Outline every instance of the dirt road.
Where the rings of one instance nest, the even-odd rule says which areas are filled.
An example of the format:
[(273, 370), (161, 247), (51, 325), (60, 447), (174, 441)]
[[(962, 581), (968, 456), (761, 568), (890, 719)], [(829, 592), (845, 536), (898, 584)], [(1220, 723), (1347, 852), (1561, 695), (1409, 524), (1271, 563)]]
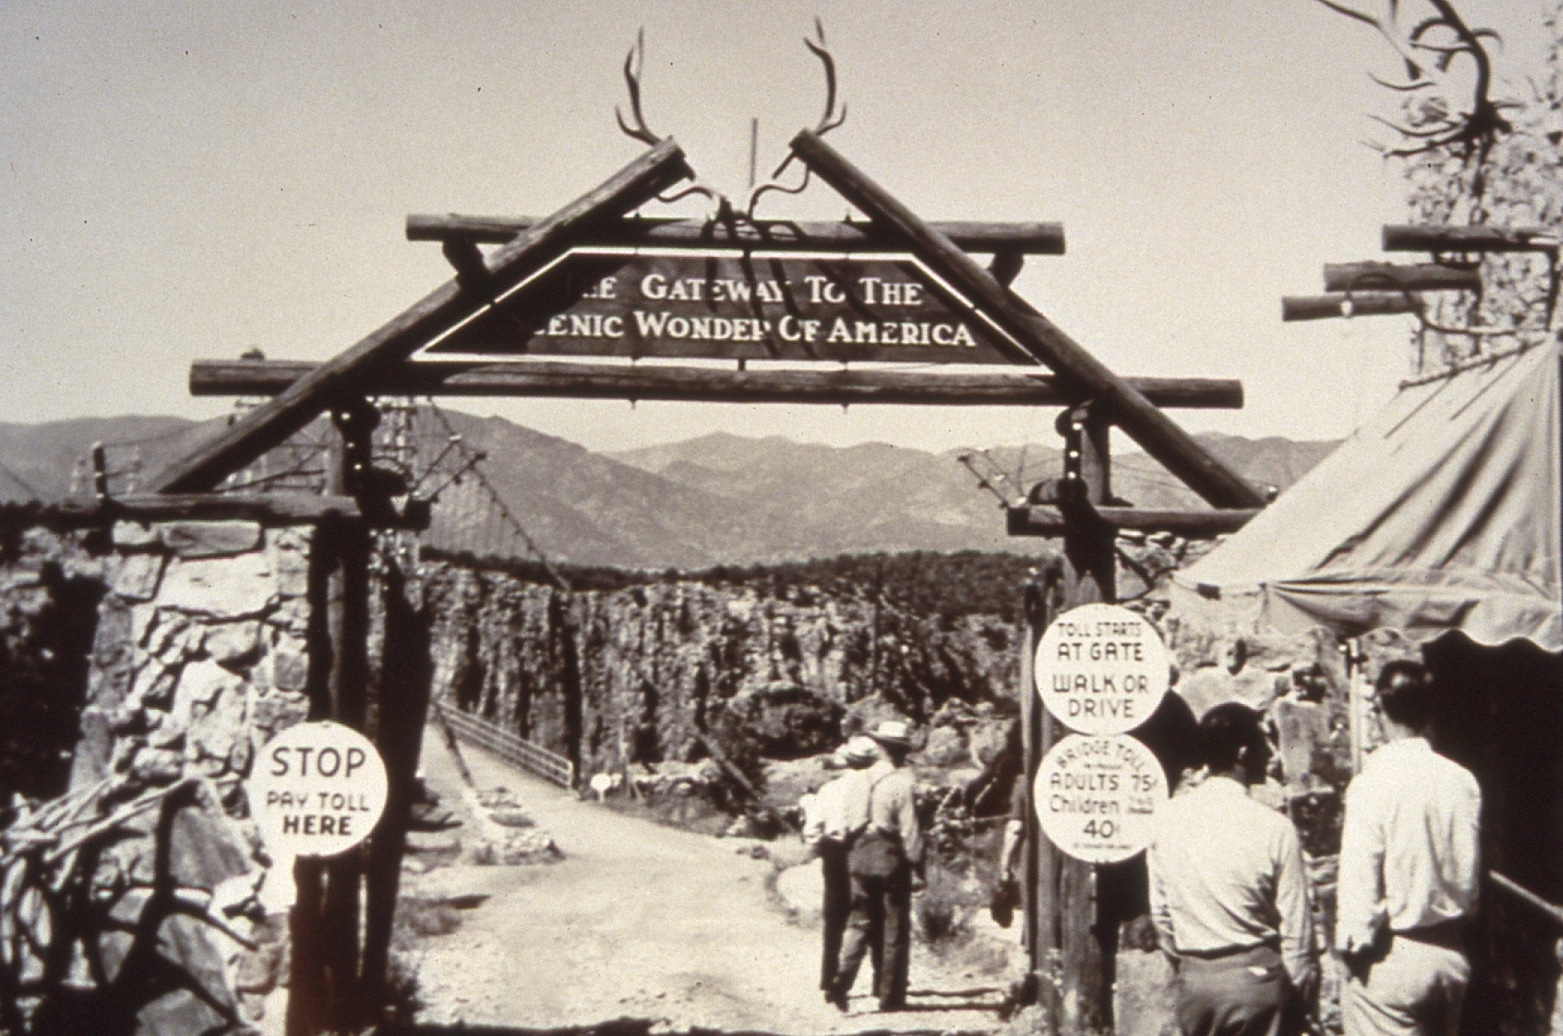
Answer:
[[(472, 747), (464, 750), (479, 787), (503, 786), (515, 792), (540, 826), (550, 831), (566, 856), (560, 863), (526, 866), (454, 866), (407, 878), (407, 892), (487, 894), (481, 906), (462, 912), (463, 925), (451, 934), (427, 938), (420, 972), (426, 1008), (419, 1021), (542, 1028), (587, 1025), (620, 1018), (658, 1020), (665, 1028), (780, 1033), (848, 1033), (868, 1030), (977, 1032), (995, 1028), (997, 995), (934, 996), (973, 986), (973, 979), (945, 972), (915, 946), (910, 1010), (880, 1015), (862, 975), (848, 1016), (824, 1005), (818, 988), (819, 940), (817, 927), (791, 922), (767, 885), (776, 869), (769, 860), (752, 858), (747, 851), (755, 843), (702, 836), (625, 816), (525, 775)], [(438, 737), (426, 739), (425, 771), (436, 786), (455, 794), (453, 766)]]

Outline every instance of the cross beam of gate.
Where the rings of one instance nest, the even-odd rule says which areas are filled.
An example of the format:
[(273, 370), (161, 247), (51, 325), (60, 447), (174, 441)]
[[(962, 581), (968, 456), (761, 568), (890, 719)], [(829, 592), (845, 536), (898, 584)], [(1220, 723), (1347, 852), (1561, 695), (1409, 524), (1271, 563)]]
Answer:
[[(646, 245), (706, 247), (726, 245), (761, 246), (771, 250), (789, 247), (816, 248), (822, 245), (896, 248), (895, 239), (875, 224), (858, 221), (822, 222), (767, 221), (735, 223), (731, 226), (694, 220), (639, 217), (608, 223), (593, 231), (593, 240), (599, 244)], [(1033, 255), (1063, 255), (1065, 250), (1064, 228), (1057, 222), (994, 223), (956, 221), (931, 224), (965, 251), (975, 252), (1013, 251)], [(475, 243), (504, 244), (540, 221), (534, 217), (512, 217), (412, 214), (406, 218), (406, 237), (413, 241), (471, 240)]]
[(1106, 407), (1112, 421), (1200, 496), (1216, 507), (1237, 508), (1262, 507), (1266, 502), (1260, 493), (1203, 448), (1142, 395), (1037, 311), (1027, 306), (946, 237), (917, 216), (811, 131), (804, 130), (792, 139), (791, 151), (836, 191), (879, 224), (892, 229), (912, 254), (978, 306), (1032, 355), (1058, 373), (1079, 404), (1093, 400)]
[[(763, 370), (677, 366), (536, 362), (489, 363), (416, 361), (387, 366), (367, 378), (360, 387), (371, 394), (422, 396), (507, 396), (766, 403), (1059, 406), (1070, 402), (1056, 375), (1025, 371), (1013, 373), (944, 373), (896, 370)], [(202, 360), (191, 365), (190, 392), (197, 396), (263, 396), (280, 394), (318, 369), (318, 364), (292, 361)], [(1244, 405), (1241, 381), (1209, 378), (1128, 378), (1123, 380), (1157, 407), (1237, 409)]]
[(521, 282), (559, 256), (577, 235), (640, 206), (691, 173), (680, 148), (669, 138), (643, 154), (610, 179), (520, 235), (475, 268), (445, 284), (364, 339), (326, 363), (158, 475), (151, 484), (153, 491), (169, 493), (204, 491), (297, 432), (338, 397), (358, 393), (361, 380), (386, 364), (396, 363), (485, 306), (487, 299)]

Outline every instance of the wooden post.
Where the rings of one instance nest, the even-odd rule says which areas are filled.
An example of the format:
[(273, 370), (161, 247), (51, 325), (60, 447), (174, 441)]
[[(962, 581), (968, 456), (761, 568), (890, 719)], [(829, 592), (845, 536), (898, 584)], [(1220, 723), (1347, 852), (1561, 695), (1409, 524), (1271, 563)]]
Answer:
[(406, 576), (393, 563), (387, 567), (380, 584), (383, 621), (378, 679), (370, 684), (377, 706), (374, 711), (374, 737), (386, 767), (388, 779), (387, 809), (371, 838), (366, 874), (365, 927), (361, 975), (363, 1003), (372, 1016), (363, 1019), (367, 1024), (376, 1021), (385, 1004), (388, 959), (401, 869), (432, 682), (428, 627), (425, 618), (409, 599)]
[(1059, 937), (1056, 894), (1060, 853), (1041, 833), (1034, 793), (1034, 778), (1045, 750), (1044, 725), (1046, 714), (1035, 688), (1035, 651), (1051, 615), (1059, 610), (1057, 597), (1063, 576), (1062, 563), (1054, 560), (1024, 590), (1024, 636), (1022, 641), (1021, 682), (1023, 729), (1023, 768), (1021, 779), (1025, 781), (1026, 804), (1022, 902), (1025, 913), (1024, 938), (1036, 991), (1043, 1006), (1047, 1031), (1058, 1032)]
[[(293, 947), (286, 1026), (287, 1036), (316, 1036), (319, 1032), (357, 1030), (362, 1001), (359, 985), (359, 913), (362, 853), (355, 850), (327, 859), (298, 859), (295, 864), (296, 901), (289, 921)], [(311, 719), (329, 718), (362, 732), (365, 725), (366, 642), (368, 629), (368, 531), (363, 521), (323, 521), (317, 525), (311, 549), (308, 689), (311, 701)], [(364, 410), (338, 410), (333, 416), (340, 434), (333, 434), (329, 442), (326, 493), (339, 497), (355, 486), (367, 456), (367, 440), (360, 434)]]
[[(1102, 924), (1097, 899), (1097, 870), (1093, 865), (1068, 857), (1039, 834), (1037, 879), (1038, 945), (1043, 980), (1040, 992), (1051, 1030), (1060, 1033), (1112, 1031), (1112, 992), (1116, 929)], [(1115, 601), (1114, 531), (1085, 509), (1067, 525), (1063, 539), (1063, 563), (1056, 593), (1043, 594), (1043, 628), (1064, 611), (1083, 604)], [(1065, 492), (1093, 504), (1105, 503), (1111, 497), (1109, 425), (1100, 413), (1087, 406), (1064, 412), (1058, 423), (1066, 443)], [(1039, 758), (1068, 733), (1043, 709), (1038, 740)]]
[(300, 857), (294, 860), (295, 901), (290, 911), (290, 964), (285, 1025), (286, 1036), (313, 1036), (322, 1031), (325, 994), (320, 942), (323, 877), (322, 860)]
[[(328, 685), (332, 719), (361, 732), (365, 729), (366, 713), (369, 534), (363, 522), (336, 525), (327, 530), (330, 570), (327, 594), (327, 623), (330, 646)], [(358, 981), (360, 954), (360, 900), (363, 865), (363, 850), (351, 850), (326, 861), (327, 883), (322, 907), (324, 964), (327, 970), (326, 1023), (332, 1029), (346, 1030), (358, 1027), (361, 999)], [(336, 409), (332, 415), (337, 434), (333, 436), (327, 491), (337, 494), (356, 492), (369, 460), (369, 434), (378, 415), (366, 402), (358, 401), (355, 406)]]
[(1036, 770), (1040, 760), (1039, 744), (1041, 703), (1034, 686), (1035, 652), (1044, 624), (1043, 585), (1034, 577), (1024, 587), (1019, 689), (1022, 724), (1022, 767), (1019, 779), (1024, 782), (1026, 806), (1021, 880), (1024, 923), (1023, 943), (1027, 949), (1030, 973), (1040, 974), (1042, 963), (1039, 940), (1038, 897), (1039, 831), (1033, 790)]

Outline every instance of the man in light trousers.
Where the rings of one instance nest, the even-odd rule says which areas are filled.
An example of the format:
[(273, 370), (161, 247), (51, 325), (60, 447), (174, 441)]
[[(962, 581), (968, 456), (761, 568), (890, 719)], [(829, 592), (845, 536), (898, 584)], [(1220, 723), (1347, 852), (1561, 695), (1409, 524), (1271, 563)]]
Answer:
[(1351, 972), (1342, 1003), (1346, 1036), (1455, 1036), (1471, 968), (1464, 949), (1465, 930), (1478, 897), (1480, 792), (1475, 778), (1465, 768), (1434, 752), (1427, 737), (1433, 722), (1434, 690), (1423, 665), (1400, 660), (1384, 666), (1375, 686), (1387, 742), (1372, 753), (1348, 789), (1338, 877), (1337, 945)]

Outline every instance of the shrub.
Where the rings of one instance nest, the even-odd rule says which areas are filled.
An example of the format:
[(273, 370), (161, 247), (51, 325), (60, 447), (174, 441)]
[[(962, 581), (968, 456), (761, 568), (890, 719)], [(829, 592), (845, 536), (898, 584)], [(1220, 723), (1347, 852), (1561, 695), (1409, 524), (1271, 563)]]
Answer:
[(963, 887), (962, 879), (937, 862), (930, 859), (926, 871), (926, 889), (914, 899), (913, 913), (917, 933), (923, 942), (933, 946), (953, 941), (967, 932), (971, 911), (970, 896)]

